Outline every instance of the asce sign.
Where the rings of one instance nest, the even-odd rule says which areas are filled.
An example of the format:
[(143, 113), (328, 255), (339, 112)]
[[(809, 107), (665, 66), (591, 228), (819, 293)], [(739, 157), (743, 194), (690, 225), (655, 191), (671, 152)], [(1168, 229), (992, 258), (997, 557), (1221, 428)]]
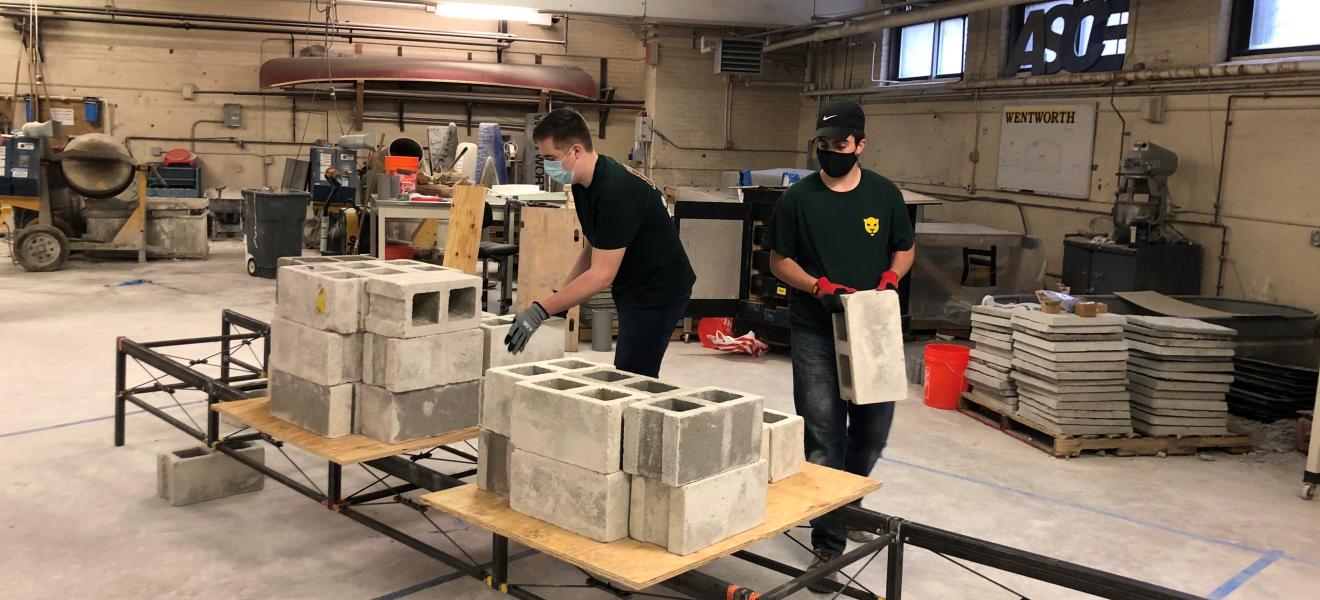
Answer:
[[(1046, 11), (1035, 11), (1029, 14), (1010, 52), (1001, 75), (1005, 77), (1012, 77), (1025, 65), (1030, 65), (1032, 75), (1054, 74), (1062, 70), (1077, 73), (1087, 71), (1099, 61), (1104, 50), (1106, 25), (1113, 8), (1114, 0), (1076, 0), (1071, 4), (1059, 4)], [(1051, 24), (1063, 21), (1062, 31), (1055, 31)], [(1054, 53), (1054, 60), (1046, 60), (1046, 49)], [(1087, 43), (1084, 48), (1078, 48), (1083, 40)], [(1091, 18), (1087, 27), (1087, 17)]]

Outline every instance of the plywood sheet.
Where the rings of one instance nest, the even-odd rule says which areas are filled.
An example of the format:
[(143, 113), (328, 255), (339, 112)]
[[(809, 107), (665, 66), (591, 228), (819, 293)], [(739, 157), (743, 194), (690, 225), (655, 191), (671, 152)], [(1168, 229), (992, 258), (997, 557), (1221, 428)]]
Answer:
[(801, 473), (769, 485), (766, 520), (759, 526), (686, 556), (675, 555), (660, 547), (628, 538), (610, 543), (601, 543), (511, 510), (504, 497), (477, 489), (476, 485), (467, 485), (420, 496), (423, 503), (524, 545), (538, 550), (634, 590), (644, 589), (786, 531), (799, 524), (838, 508), (879, 488), (881, 481), (807, 463)]
[(347, 465), (369, 461), (396, 455), (415, 450), (422, 450), (476, 438), (478, 431), (476, 427), (396, 444), (387, 444), (357, 434), (333, 438), (324, 437), (275, 417), (270, 412), (268, 396), (243, 400), (213, 404), (213, 410), (230, 416), (251, 428), (306, 451), (341, 465)]
[[(532, 302), (550, 295), (564, 281), (586, 244), (575, 210), (571, 208), (549, 207), (523, 207), (521, 211), (521, 225), (519, 233), (518, 282), (516, 308), (520, 310), (530, 306)], [(576, 351), (579, 326), (579, 309), (575, 307), (566, 314), (565, 351)]]
[(477, 274), (477, 257), (481, 234), (481, 226), (487, 190), (480, 186), (457, 186), (455, 191), (446, 234), (444, 266), (459, 269), (470, 275)]

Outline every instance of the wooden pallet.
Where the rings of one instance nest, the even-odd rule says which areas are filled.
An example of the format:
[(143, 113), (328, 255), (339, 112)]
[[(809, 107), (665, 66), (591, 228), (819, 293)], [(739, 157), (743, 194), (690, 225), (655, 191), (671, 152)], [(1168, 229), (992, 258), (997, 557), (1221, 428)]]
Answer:
[(1056, 457), (1074, 457), (1086, 452), (1108, 452), (1123, 456), (1191, 455), (1203, 450), (1218, 449), (1237, 454), (1250, 451), (1252, 444), (1250, 435), (1236, 434), (1217, 436), (1146, 436), (1138, 434), (1074, 435), (1052, 433), (1045, 427), (1027, 418), (978, 403), (968, 394), (963, 394), (959, 401), (959, 412)]

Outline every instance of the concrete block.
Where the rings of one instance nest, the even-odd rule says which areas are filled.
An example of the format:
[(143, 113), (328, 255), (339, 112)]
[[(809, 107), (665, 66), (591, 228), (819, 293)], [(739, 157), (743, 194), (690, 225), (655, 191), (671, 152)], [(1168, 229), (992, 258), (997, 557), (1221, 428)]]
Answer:
[(655, 479), (667, 485), (678, 486), (759, 460), (762, 441), (762, 398), (719, 388), (698, 388), (632, 404), (624, 413), (624, 470), (629, 473)]
[(271, 343), (270, 366), (308, 381), (323, 385), (335, 385), (362, 380), (362, 333), (345, 334), (320, 330), (286, 319), (277, 317), (271, 321)]
[(564, 352), (565, 318), (553, 317), (545, 321), (521, 352), (515, 355), (508, 352), (504, 341), (513, 320), (513, 315), (482, 317), (480, 326), (484, 336), (484, 370), (496, 367), (562, 358)]
[(483, 429), (478, 435), (478, 457), (476, 482), (479, 488), (483, 490), (503, 495), (508, 495), (511, 460), (514, 447), (508, 437)]
[[(265, 477), (261, 473), (214, 449), (201, 446), (195, 446), (158, 454), (158, 477), (157, 496), (169, 500), (170, 506), (182, 506), (260, 490), (264, 485)], [(264, 448), (256, 443), (241, 442), (231, 445), (239, 454), (264, 465)]]
[(316, 329), (348, 334), (360, 332), (365, 297), (363, 287), (368, 275), (335, 267), (330, 271), (319, 265), (296, 265), (278, 270), (277, 278), (277, 299), (275, 315)]
[(768, 464), (768, 482), (774, 483), (800, 472), (805, 461), (804, 438), (804, 419), (800, 416), (764, 408), (763, 413), (761, 459)]
[(688, 388), (665, 382), (658, 379), (642, 376), (636, 376), (630, 379), (615, 385), (626, 388), (638, 391), (649, 396), (656, 397), (663, 395), (667, 395), (686, 391)]
[(403, 274), (373, 278), (366, 283), (366, 290), (368, 303), (364, 326), (367, 331), (384, 336), (408, 338), (432, 335), (477, 327), (481, 278), (456, 271), (444, 269), (426, 272), (410, 268)]
[(1080, 352), (1111, 352), (1126, 351), (1128, 342), (1120, 338), (1108, 341), (1068, 341), (1058, 342), (1046, 340), (1034, 335), (1021, 332), (1016, 332), (1013, 336), (1014, 345), (1028, 344), (1051, 353)]
[(543, 378), (576, 371), (597, 368), (606, 366), (600, 363), (572, 359), (559, 359), (555, 360), (491, 368), (485, 373), (481, 421), (481, 427), (504, 436), (512, 436), (512, 431), (510, 423), (512, 406), (516, 391), (515, 383), (534, 378)]
[(678, 487), (668, 486), (658, 481), (640, 477), (633, 477), (629, 525), (630, 535), (635, 539), (664, 547), (672, 554), (687, 555), (759, 525), (764, 521), (766, 511), (768, 464), (762, 460)]
[(898, 401), (907, 397), (907, 386), (898, 295), (893, 291), (872, 291), (843, 295), (844, 314), (834, 316), (834, 325), (837, 356), (837, 368), (842, 398), (856, 404)]
[(362, 357), (362, 380), (366, 383), (383, 387), (397, 393), (482, 379), (483, 335), (477, 328), (425, 336), (408, 338), (385, 337), (372, 333), (364, 334)]
[(269, 371), (268, 386), (270, 397), (270, 408), (273, 416), (325, 437), (340, 437), (354, 432), (354, 411), (355, 389), (360, 384), (348, 383), (331, 386), (315, 383), (273, 368)]
[(478, 426), (482, 383), (476, 380), (397, 393), (369, 384), (361, 384), (356, 402), (356, 426), (358, 432), (370, 438), (387, 443), (395, 443), (432, 436)]
[(625, 408), (630, 404), (648, 398), (640, 392), (612, 386), (592, 385), (565, 376), (517, 382), (511, 413), (511, 437), (516, 447), (550, 458), (605, 474), (621, 470), (623, 422)]
[(604, 474), (549, 458), (515, 447), (511, 458), (509, 505), (514, 510), (600, 542), (613, 542), (628, 535), (630, 477), (622, 471)]

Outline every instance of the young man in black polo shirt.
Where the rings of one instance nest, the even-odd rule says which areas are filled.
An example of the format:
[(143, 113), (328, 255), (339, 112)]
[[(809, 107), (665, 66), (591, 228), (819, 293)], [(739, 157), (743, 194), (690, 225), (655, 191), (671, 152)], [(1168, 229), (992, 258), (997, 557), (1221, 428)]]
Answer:
[[(843, 311), (839, 296), (859, 290), (894, 289), (913, 264), (915, 235), (899, 190), (891, 181), (856, 164), (866, 146), (864, 113), (856, 102), (834, 102), (818, 113), (815, 146), (821, 169), (791, 186), (781, 197), (768, 230), (772, 272), (795, 289), (789, 301), (795, 410), (805, 419), (805, 447), (808, 461), (868, 477), (884, 448), (893, 416), (894, 403), (852, 404), (840, 397), (831, 314)], [(864, 538), (819, 518), (813, 522), (812, 544), (820, 564), (843, 553), (847, 538)]]
[(511, 352), (518, 353), (546, 317), (575, 307), (607, 287), (611, 288), (620, 321), (614, 367), (655, 378), (673, 332), (686, 307), (696, 278), (659, 189), (641, 174), (607, 156), (594, 153), (588, 127), (582, 116), (568, 108), (551, 111), (532, 132), (549, 178), (571, 187), (578, 217), (588, 243), (571, 270), (568, 283), (552, 295), (535, 302), (518, 314), (505, 341)]

